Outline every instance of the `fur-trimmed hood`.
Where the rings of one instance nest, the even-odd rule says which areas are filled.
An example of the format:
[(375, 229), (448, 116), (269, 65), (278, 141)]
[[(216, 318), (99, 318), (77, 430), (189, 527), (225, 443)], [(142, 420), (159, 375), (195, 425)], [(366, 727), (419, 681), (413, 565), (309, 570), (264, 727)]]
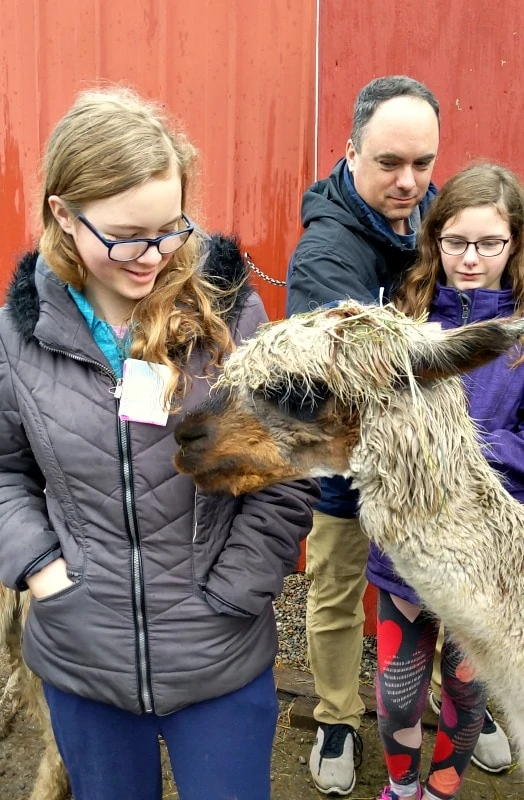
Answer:
[[(236, 317), (248, 296), (252, 293), (253, 289), (250, 283), (250, 272), (242, 256), (237, 237), (216, 234), (205, 238), (203, 245), (204, 250), (200, 268), (207, 281), (225, 291), (236, 289), (233, 304), (229, 294), (225, 304), (224, 317), (228, 322)], [(37, 250), (27, 253), (20, 259), (8, 289), (7, 300), (11, 315), (20, 336), (26, 341), (32, 338), (40, 315), (40, 301), (36, 278), (39, 254)], [(47, 276), (57, 284), (63, 283), (51, 273)]]

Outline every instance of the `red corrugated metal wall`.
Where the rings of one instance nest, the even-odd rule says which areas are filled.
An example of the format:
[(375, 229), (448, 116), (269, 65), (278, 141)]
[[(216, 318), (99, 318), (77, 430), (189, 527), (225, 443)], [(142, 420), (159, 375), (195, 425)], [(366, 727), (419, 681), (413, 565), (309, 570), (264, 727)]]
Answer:
[[(284, 277), (287, 259), (300, 233), (299, 212), (301, 192), (314, 176), (316, 0), (250, 0), (195, 0), (189, 5), (167, 0), (74, 0), (66, 5), (59, 0), (0, 0), (0, 293), (7, 282), (16, 254), (29, 244), (35, 230), (31, 220), (39, 155), (49, 130), (71, 102), (76, 91), (98, 79), (121, 80), (133, 84), (142, 93), (162, 100), (181, 118), (202, 152), (202, 208), (208, 228), (237, 231), (257, 264), (276, 278)], [(360, 86), (376, 75), (403, 71), (421, 78), (438, 94), (443, 109), (442, 146), (435, 177), (441, 181), (470, 158), (481, 155), (499, 159), (519, 171), (523, 159), (524, 141), (520, 133), (520, 80), (524, 59), (521, 42), (524, 19), (524, 5), (518, 0), (506, 0), (494, 17), (492, 0), (477, 0), (474, 8), (461, 0), (406, 0), (394, 4), (373, 0), (364, 4), (337, 0), (320, 0), (318, 155), (318, 175), (325, 175), (342, 152), (350, 125), (353, 97)], [(284, 290), (258, 283), (271, 316), (279, 316), (283, 312)]]
[[(77, 90), (101, 79), (130, 83), (144, 95), (160, 99), (184, 122), (187, 131), (202, 152), (202, 216), (210, 230), (236, 231), (256, 263), (273, 276), (284, 277), (286, 261), (300, 233), (299, 212), (301, 192), (312, 180), (314, 153), (315, 0), (221, 0), (193, 0), (190, 4), (169, 0), (72, 0), (66, 4), (58, 0), (0, 0), (0, 291), (4, 289), (16, 257), (35, 235), (31, 212), (39, 154), (51, 127), (70, 105)], [(261, 292), (271, 317), (283, 314), (284, 289), (263, 284)]]
[(524, 177), (524, 138), (521, 131), (522, 89), (520, 82), (524, 73), (524, 3), (520, 0), (508, 0), (495, 6), (492, 0), (423, 0), (412, 0), (352, 2), (345, 0), (320, 0), (320, 70), (318, 156), (319, 175), (325, 175), (343, 153), (351, 122), (353, 102), (358, 89), (375, 77), (388, 74), (408, 74), (426, 83), (438, 97), (442, 110), (442, 129), (441, 148), (434, 177), (440, 183), (473, 158), (486, 157), (501, 161)]

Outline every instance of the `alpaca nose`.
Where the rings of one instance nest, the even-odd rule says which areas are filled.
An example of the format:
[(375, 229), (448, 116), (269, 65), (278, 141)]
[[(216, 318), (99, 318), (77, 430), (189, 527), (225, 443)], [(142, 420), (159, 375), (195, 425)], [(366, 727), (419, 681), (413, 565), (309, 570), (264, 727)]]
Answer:
[(176, 425), (174, 433), (175, 439), (180, 447), (185, 447), (194, 443), (199, 440), (203, 440), (208, 438), (208, 429), (205, 423), (193, 420), (187, 417)]

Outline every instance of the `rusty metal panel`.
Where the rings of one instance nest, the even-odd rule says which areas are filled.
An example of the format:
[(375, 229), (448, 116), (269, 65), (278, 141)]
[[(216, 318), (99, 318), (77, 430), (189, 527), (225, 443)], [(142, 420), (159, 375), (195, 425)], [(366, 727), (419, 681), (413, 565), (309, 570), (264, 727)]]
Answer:
[(483, 157), (502, 162), (524, 177), (524, 138), (521, 131), (522, 99), (524, 4), (521, 0), (508, 0), (495, 6), (492, 0), (477, 0), (473, 3), (460, 0), (408, 0), (392, 3), (376, 0), (361, 3), (344, 0), (321, 0), (319, 48), (320, 79), (319, 100), (319, 175), (325, 175), (343, 153), (351, 124), (353, 102), (358, 89), (375, 77), (387, 74), (408, 74), (426, 83), (437, 96), (442, 107), (442, 129), (441, 150), (435, 171), (435, 179), (440, 183), (472, 159)]
[[(211, 230), (236, 232), (258, 266), (276, 278), (284, 278), (287, 260), (300, 234), (300, 197), (313, 176), (316, 0), (198, 0), (185, 4), (169, 0), (69, 0), (0, 0), (0, 221), (0, 293), (5, 287), (17, 256), (38, 234), (33, 223), (38, 159), (49, 131), (71, 103), (76, 91), (101, 79), (129, 83), (144, 95), (160, 99), (180, 118), (202, 154), (202, 188), (200, 208), (205, 225)], [(284, 289), (264, 283), (258, 284), (271, 317), (283, 314)]]

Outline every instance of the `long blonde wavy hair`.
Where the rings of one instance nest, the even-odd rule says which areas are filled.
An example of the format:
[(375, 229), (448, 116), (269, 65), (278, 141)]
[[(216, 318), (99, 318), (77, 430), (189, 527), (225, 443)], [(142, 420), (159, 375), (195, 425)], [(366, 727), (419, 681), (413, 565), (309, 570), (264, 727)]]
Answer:
[[(182, 211), (188, 213), (186, 206), (197, 155), (196, 149), (157, 104), (143, 99), (128, 87), (112, 86), (82, 92), (51, 134), (43, 160), (43, 189), (41, 201), (41, 220), (43, 231), (40, 241), (40, 250), (48, 265), (59, 278), (79, 291), (83, 288), (87, 274), (72, 237), (63, 231), (49, 208), (48, 198), (56, 194), (77, 214), (90, 202), (113, 196), (145, 182), (168, 174), (174, 162), (180, 174), (182, 193)], [(208, 354), (208, 370), (220, 362), (233, 346), (230, 332), (219, 309), (224, 307), (224, 292), (209, 284), (197, 271), (203, 241), (196, 232), (172, 257), (159, 275), (150, 294), (138, 302), (129, 321), (132, 331), (130, 355), (135, 358), (168, 365), (173, 373), (165, 395), (173, 399), (172, 411), (176, 410), (176, 402), (186, 393), (189, 383), (185, 368), (193, 351), (198, 347)]]

